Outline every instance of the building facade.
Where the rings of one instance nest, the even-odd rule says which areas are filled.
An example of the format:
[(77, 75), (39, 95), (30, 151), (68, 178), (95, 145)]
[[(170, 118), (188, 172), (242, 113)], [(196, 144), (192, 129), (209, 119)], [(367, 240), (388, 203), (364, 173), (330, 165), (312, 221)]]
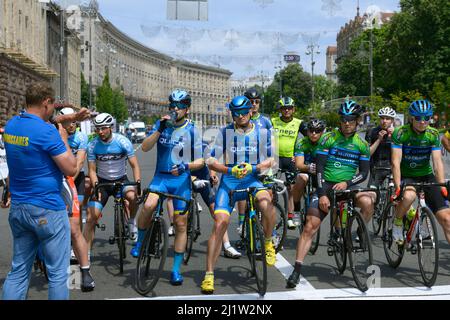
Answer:
[[(52, 84), (59, 97), (58, 70), (52, 60), (52, 49), (57, 51), (59, 56), (59, 44), (49, 31), (49, 17), (56, 16), (55, 7), (40, 3), (36, 0), (1, 0), (0, 5), (0, 125), (4, 125), (6, 121), (25, 107), (25, 95), (26, 87), (33, 82), (44, 81)], [(67, 85), (73, 91), (66, 102), (79, 106), (80, 88), (79, 84), (80, 72), (76, 72), (77, 64), (77, 55), (79, 51), (77, 40), (71, 37), (67, 43), (71, 49), (64, 52), (69, 53), (67, 72), (72, 75), (68, 81)]]
[(336, 58), (337, 60), (337, 47), (335, 46), (329, 46), (327, 47), (326, 56), (326, 70), (325, 72), (328, 80), (332, 81), (337, 84), (338, 80), (336, 71), (337, 69)]
[[(192, 96), (191, 118), (203, 125), (217, 124), (222, 125), (226, 123), (226, 111), (224, 107), (229, 98), (229, 91), (231, 71), (178, 60), (149, 48), (129, 37), (104, 18), (97, 11), (95, 15), (90, 15), (83, 10), (84, 23), (80, 31), (82, 42), (91, 44), (84, 49), (91, 49), (91, 53), (85, 50), (81, 56), (81, 68), (87, 80), (91, 77), (93, 91), (102, 84), (106, 72), (108, 72), (111, 86), (122, 90), (126, 98), (130, 118), (134, 120), (144, 116), (160, 115), (167, 110), (168, 98), (171, 91), (176, 88), (186, 89)], [(90, 62), (92, 66), (92, 73), (90, 74)]]

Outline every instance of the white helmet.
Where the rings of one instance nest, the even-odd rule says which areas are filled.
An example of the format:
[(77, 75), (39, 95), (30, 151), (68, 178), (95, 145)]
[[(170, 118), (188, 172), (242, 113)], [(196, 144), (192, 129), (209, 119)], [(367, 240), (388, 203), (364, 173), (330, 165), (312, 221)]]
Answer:
[(111, 126), (114, 124), (114, 120), (112, 116), (110, 114), (106, 113), (100, 113), (100, 114), (96, 116), (93, 122), (95, 127), (107, 126)]
[(75, 112), (73, 108), (69, 107), (66, 107), (64, 108), (59, 111), (60, 115), (67, 115), (74, 114)]
[(389, 107), (384, 107), (386, 108), (381, 108), (378, 112), (378, 116), (381, 117), (388, 117), (395, 118), (396, 116), (396, 111)]

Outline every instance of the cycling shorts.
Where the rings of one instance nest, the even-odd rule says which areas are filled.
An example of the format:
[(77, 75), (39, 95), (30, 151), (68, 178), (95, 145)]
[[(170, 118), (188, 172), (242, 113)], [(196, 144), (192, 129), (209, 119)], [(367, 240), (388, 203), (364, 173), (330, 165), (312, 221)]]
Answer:
[(85, 173), (81, 171), (75, 180), (75, 184), (78, 195), (78, 199), (81, 204), (84, 200), (85, 192)]
[(206, 205), (209, 207), (214, 201), (215, 196), (210, 184), (209, 184), (204, 187), (199, 189), (197, 189), (194, 187), (193, 186), (193, 191), (194, 191), (201, 195), (202, 198)]
[[(325, 181), (323, 184), (323, 189), (330, 202), (330, 205), (332, 205), (333, 186), (339, 183), (329, 182)], [(345, 195), (341, 195), (336, 198), (336, 202), (342, 201), (347, 199), (349, 198)], [(324, 212), (319, 208), (321, 215), (321, 220), (323, 220), (328, 214), (328, 212)], [(358, 185), (354, 185), (347, 188), (349, 190), (353, 190), (358, 189), (361, 187)]]
[[(250, 175), (242, 179), (238, 179), (232, 176), (228, 175), (222, 175), (221, 181), (216, 195), (215, 202), (215, 214), (220, 213), (225, 213), (228, 215), (230, 215), (234, 206), (236, 201), (239, 201), (247, 199), (247, 194), (243, 192), (233, 194), (233, 198), (230, 204), (230, 190), (236, 190), (243, 189), (251, 187), (262, 188), (264, 187), (262, 183), (254, 175)], [(256, 191), (255, 196), (261, 191)]]
[(285, 172), (286, 181), (291, 181), (291, 183), (295, 183), (296, 174), (295, 173), (296, 169), (295, 164), (292, 160), (292, 158), (286, 157), (280, 157), (279, 160), (279, 168), (283, 170), (287, 170), (290, 172)]
[(66, 206), (66, 208), (69, 217), (80, 218), (80, 203), (78, 199), (77, 189), (76, 188), (75, 183), (72, 177), (66, 177), (63, 181), (62, 189), (61, 194), (63, 200)]
[[(184, 198), (188, 200), (191, 199), (191, 176), (186, 172), (179, 176), (175, 176), (169, 173), (156, 173), (153, 179), (149, 185), (149, 189), (155, 191), (171, 194)], [(173, 199), (174, 213), (179, 215), (183, 213), (186, 209), (187, 203), (181, 200)]]
[[(110, 196), (115, 197), (114, 191), (114, 187), (112, 186), (107, 186), (109, 187), (104, 187), (99, 190), (100, 200), (101, 201), (89, 201), (88, 207), (94, 207), (101, 211), (102, 211), (105, 206), (107, 203)], [(104, 183), (110, 183), (119, 182), (126, 183), (130, 182), (126, 175), (125, 176), (121, 178), (116, 180), (107, 180), (102, 178), (98, 178), (98, 182), (99, 184)], [(127, 191), (135, 190), (135, 186), (126, 186), (123, 190), (124, 195)], [(92, 193), (91, 197), (96, 195), (94, 195)]]
[[(424, 187), (425, 201), (427, 205), (435, 215), (438, 211), (449, 208), (449, 204), (448, 200), (443, 197), (441, 193), (441, 187), (439, 186)], [(431, 174), (426, 176), (421, 177), (407, 178), (402, 178), (402, 183), (410, 183), (425, 182), (431, 183), (433, 182), (437, 182), (435, 175)]]

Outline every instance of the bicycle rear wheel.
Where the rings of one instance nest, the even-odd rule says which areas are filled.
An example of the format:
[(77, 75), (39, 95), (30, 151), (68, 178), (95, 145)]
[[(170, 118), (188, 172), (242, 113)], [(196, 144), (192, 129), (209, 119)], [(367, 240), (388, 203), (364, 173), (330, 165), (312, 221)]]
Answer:
[(312, 241), (312, 243), (309, 252), (312, 255), (314, 255), (316, 252), (318, 248), (320, 240), (320, 234), (321, 228), (319, 227), (315, 236)]
[(256, 214), (247, 224), (247, 250), (249, 259), (251, 264), (252, 272), (256, 279), (257, 286), (258, 292), (260, 296), (264, 296), (266, 292), (267, 286), (267, 270), (265, 248), (265, 239), (260, 222)]
[[(347, 259), (347, 252), (345, 244), (345, 236), (340, 217), (339, 212), (336, 210), (337, 215), (335, 217), (331, 216), (330, 219), (330, 231), (331, 229), (330, 240), (328, 241), (329, 249), (329, 254), (333, 255), (337, 266), (337, 270), (341, 275), (345, 271)], [(331, 214), (333, 215), (333, 211)]]
[(156, 285), (160, 277), (165, 261), (167, 255), (168, 241), (168, 236), (166, 223), (164, 219), (160, 218), (152, 221), (152, 224), (146, 233), (142, 244), (137, 262), (136, 272), (135, 274), (136, 290), (139, 294), (144, 295), (148, 294)]
[(197, 202), (195, 200), (191, 202), (191, 206), (189, 212), (188, 211), (187, 224), (187, 237), (186, 248), (183, 256), (183, 260), (184, 264), (187, 264), (190, 258), (192, 251), (193, 244), (195, 240), (196, 236), (196, 228), (197, 224), (198, 212)]
[(368, 290), (367, 282), (369, 277), (368, 269), (373, 263), (373, 258), (372, 247), (368, 231), (364, 221), (360, 213), (355, 211), (348, 221), (346, 232), (346, 241), (350, 267), (353, 277), (357, 286), (360, 291), (364, 292)]
[(438, 272), (439, 249), (438, 242), (438, 236), (436, 224), (434, 217), (430, 209), (426, 207), (423, 207), (419, 222), (420, 223), (419, 228), (420, 232), (417, 232), (416, 236), (419, 266), (424, 284), (428, 287), (432, 287), (435, 283)]
[(282, 250), (284, 242), (286, 237), (287, 231), (287, 218), (285, 213), (279, 203), (274, 204), (274, 205), (276, 213), (276, 223), (274, 229), (273, 236), (272, 236), (275, 248), (276, 253), (277, 253)]
[(385, 178), (383, 182), (381, 187), (380, 188), (380, 195), (376, 205), (375, 211), (371, 220), (372, 226), (372, 230), (374, 234), (374, 235), (378, 235), (380, 232), (382, 224), (383, 213), (385, 206), (385, 204), (389, 202), (388, 195), (389, 179)]
[(119, 265), (120, 273), (123, 273), (123, 267), (124, 261), (126, 257), (125, 235), (124, 212), (122, 207), (118, 208), (116, 205), (115, 210), (115, 233), (114, 235), (118, 246), (119, 256)]
[(400, 264), (403, 258), (404, 254), (405, 248), (404, 244), (398, 245), (393, 238), (393, 230), (395, 215), (395, 207), (393, 203), (389, 203), (385, 209), (383, 214), (382, 225), (382, 238), (384, 251), (389, 265), (393, 268), (397, 268)]

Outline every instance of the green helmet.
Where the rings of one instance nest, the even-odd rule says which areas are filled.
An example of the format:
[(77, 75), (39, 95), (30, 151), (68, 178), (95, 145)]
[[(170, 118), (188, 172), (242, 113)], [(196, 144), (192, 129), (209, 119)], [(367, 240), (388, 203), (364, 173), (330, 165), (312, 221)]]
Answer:
[(277, 107), (280, 108), (287, 106), (291, 106), (295, 107), (295, 101), (290, 97), (282, 97), (278, 102), (278, 103)]

